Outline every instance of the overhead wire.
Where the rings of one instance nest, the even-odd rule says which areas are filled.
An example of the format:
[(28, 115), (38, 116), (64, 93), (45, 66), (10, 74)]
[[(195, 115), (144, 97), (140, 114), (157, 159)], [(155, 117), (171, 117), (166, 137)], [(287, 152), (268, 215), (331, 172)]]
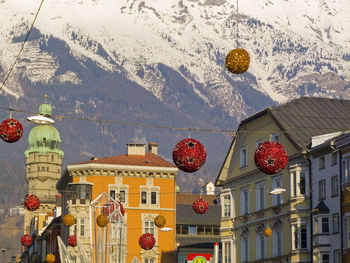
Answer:
[(15, 59), (14, 63), (11, 66), (9, 71), (0, 88), (0, 92), (2, 90), (4, 86), (12, 72), (19, 59), (22, 52), (32, 30), (34, 26), (36, 20), (41, 9), (42, 5), (44, 1), (45, 0), (42, 0), (37, 11), (33, 21), (29, 30), (23, 42), (18, 54)]

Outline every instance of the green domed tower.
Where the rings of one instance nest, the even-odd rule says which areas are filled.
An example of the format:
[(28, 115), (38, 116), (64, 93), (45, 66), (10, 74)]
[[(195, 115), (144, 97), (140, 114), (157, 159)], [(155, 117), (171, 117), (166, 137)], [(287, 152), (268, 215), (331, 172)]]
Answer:
[[(64, 154), (60, 147), (61, 139), (58, 130), (50, 124), (37, 124), (30, 132), (28, 138), (29, 148), (24, 152), (26, 159), (26, 179), (29, 185), (28, 193), (37, 195), (40, 200), (40, 208), (32, 212), (26, 210), (25, 215), (24, 232), (28, 234), (32, 217), (40, 213), (52, 212), (56, 205), (56, 196), (58, 193), (56, 189), (56, 184), (61, 176), (62, 160)], [(52, 116), (52, 109), (51, 105), (46, 103), (40, 105), (39, 110), (40, 115), (48, 117)]]

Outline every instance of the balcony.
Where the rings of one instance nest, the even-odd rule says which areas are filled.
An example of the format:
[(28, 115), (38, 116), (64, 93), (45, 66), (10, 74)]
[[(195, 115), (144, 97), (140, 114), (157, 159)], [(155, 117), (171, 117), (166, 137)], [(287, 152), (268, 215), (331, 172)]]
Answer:
[(330, 246), (330, 237), (329, 233), (318, 233), (313, 235), (313, 246), (317, 247), (318, 246)]

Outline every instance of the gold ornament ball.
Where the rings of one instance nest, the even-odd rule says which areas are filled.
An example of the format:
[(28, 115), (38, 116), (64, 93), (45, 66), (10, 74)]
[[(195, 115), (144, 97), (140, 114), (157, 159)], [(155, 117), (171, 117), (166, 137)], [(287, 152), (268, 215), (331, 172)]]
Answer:
[(46, 262), (50, 263), (54, 263), (55, 261), (55, 255), (51, 254), (47, 254), (49, 255), (46, 255)]
[(241, 48), (231, 50), (226, 57), (225, 64), (226, 68), (231, 72), (235, 74), (241, 74), (248, 70), (250, 62), (250, 58), (249, 54), (246, 50)]
[(265, 227), (264, 234), (266, 237), (270, 237), (272, 235), (272, 231), (271, 228), (267, 227), (266, 229)]
[(63, 218), (63, 224), (69, 227), (75, 224), (75, 217), (71, 214), (66, 214)]
[(102, 227), (102, 228), (106, 226), (108, 223), (108, 217), (106, 215), (102, 214), (101, 214), (97, 217), (96, 221), (98, 226)]
[(160, 215), (158, 215), (154, 220), (155, 225), (158, 227), (162, 227), (166, 224), (166, 220), (164, 216)]

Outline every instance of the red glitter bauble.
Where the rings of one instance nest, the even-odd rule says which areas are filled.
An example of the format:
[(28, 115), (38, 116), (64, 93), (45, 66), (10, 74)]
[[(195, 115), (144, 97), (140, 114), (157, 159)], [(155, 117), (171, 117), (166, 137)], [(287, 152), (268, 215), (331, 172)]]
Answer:
[(30, 211), (34, 211), (38, 209), (40, 205), (40, 201), (38, 197), (32, 194), (33, 195), (27, 195), (25, 198), (24, 202), (24, 206)]
[(17, 141), (22, 137), (23, 133), (23, 129), (22, 124), (18, 121), (14, 119), (10, 118), (3, 121), (0, 126), (0, 135), (1, 139), (8, 143), (12, 143)]
[(27, 247), (31, 246), (33, 241), (32, 236), (31, 236), (27, 234), (26, 234), (22, 236), (20, 240), (20, 241), (22, 245), (22, 246)]
[(206, 158), (207, 153), (205, 147), (197, 140), (190, 138), (181, 141), (176, 145), (174, 149), (172, 154), (175, 165), (181, 170), (189, 173), (194, 172), (200, 169), (204, 165)]
[(266, 141), (266, 142), (259, 144), (255, 152), (254, 159), (257, 168), (262, 172), (270, 175), (275, 174), (283, 170), (287, 164), (288, 160), (288, 155), (286, 150), (280, 143), (273, 141)]
[(148, 250), (152, 249), (155, 244), (155, 239), (152, 234), (148, 233), (146, 233), (142, 235), (139, 240), (139, 244), (144, 250)]
[[(105, 203), (102, 209), (102, 213), (107, 216), (114, 212), (114, 211), (117, 207), (117, 203), (116, 205), (113, 201), (107, 201), (109, 202)], [(115, 201), (119, 204), (120, 208), (120, 211), (123, 217), (125, 214), (125, 212), (122, 204), (118, 201)], [(117, 214), (115, 214), (114, 218), (117, 218)]]
[(208, 202), (206, 200), (202, 199), (197, 199), (199, 200), (194, 201), (192, 205), (193, 209), (196, 213), (201, 214), (205, 213), (208, 209)]
[(77, 246), (77, 237), (74, 235), (72, 235), (68, 237), (68, 246), (75, 247)]

